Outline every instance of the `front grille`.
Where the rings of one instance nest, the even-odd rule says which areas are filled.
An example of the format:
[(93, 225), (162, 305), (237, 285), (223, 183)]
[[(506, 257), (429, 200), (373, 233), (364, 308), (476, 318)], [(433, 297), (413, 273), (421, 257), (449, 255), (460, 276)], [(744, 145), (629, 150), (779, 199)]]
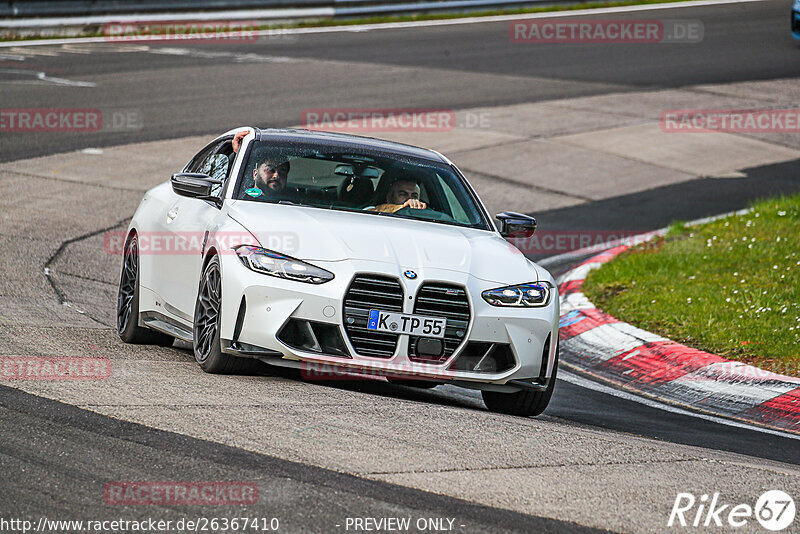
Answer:
[(439, 363), (444, 361), (452, 355), (465, 338), (470, 319), (470, 309), (468, 297), (464, 288), (458, 286), (440, 283), (425, 283), (418, 291), (414, 308), (414, 313), (419, 315), (435, 317), (443, 317), (447, 319), (447, 324), (443, 341), (443, 351), (440, 355), (418, 354), (417, 347), (420, 337), (410, 335), (409, 346), (409, 358), (414, 361), (432, 363)]
[(371, 309), (377, 309), (389, 312), (402, 312), (404, 293), (399, 281), (392, 278), (375, 275), (357, 275), (351, 284), (345, 296), (344, 305), (345, 330), (354, 349), (359, 355), (372, 357), (391, 358), (395, 351), (399, 334), (379, 332), (367, 329), (368, 316)]

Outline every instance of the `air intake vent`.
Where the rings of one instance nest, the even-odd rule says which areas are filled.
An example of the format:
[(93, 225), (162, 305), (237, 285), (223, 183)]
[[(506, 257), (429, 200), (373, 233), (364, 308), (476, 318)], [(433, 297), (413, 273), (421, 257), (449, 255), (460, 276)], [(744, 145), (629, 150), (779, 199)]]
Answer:
[(551, 340), (551, 334), (549, 334), (544, 344), (543, 348), (539, 378), (544, 382), (549, 362), (549, 355)]
[(278, 334), (278, 339), (292, 348), (334, 356), (349, 357), (339, 329), (337, 325), (291, 318), (284, 326)]
[(470, 319), (470, 309), (468, 297), (464, 288), (452, 285), (437, 283), (425, 283), (419, 290), (416, 299), (414, 310), (414, 314), (436, 317), (445, 317), (447, 321), (442, 353), (434, 356), (425, 350), (419, 350), (422, 346), (420, 339), (426, 339), (411, 335), (409, 346), (409, 358), (414, 361), (432, 363), (441, 363), (452, 355), (465, 338)]
[(459, 371), (467, 371), (481, 373), (491, 373), (495, 374), (511, 369), (516, 365), (516, 361), (508, 344), (497, 344), (485, 342), (480, 342), (470, 341), (460, 355), (449, 367), (449, 369)]
[(402, 312), (404, 293), (399, 281), (391, 278), (374, 275), (357, 275), (348, 289), (344, 302), (344, 309), (345, 329), (356, 353), (363, 356), (385, 358), (391, 358), (395, 351), (399, 334), (379, 332), (367, 329), (368, 316), (371, 308), (389, 312)]

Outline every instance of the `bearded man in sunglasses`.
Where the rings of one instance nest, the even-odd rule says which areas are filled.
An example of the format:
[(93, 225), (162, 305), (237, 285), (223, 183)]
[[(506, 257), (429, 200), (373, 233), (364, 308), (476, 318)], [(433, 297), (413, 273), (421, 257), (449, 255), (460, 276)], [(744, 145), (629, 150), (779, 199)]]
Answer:
[[(266, 159), (259, 162), (253, 170), (254, 187), (261, 191), (268, 196), (284, 191), (286, 187), (290, 165), (288, 161), (279, 161), (270, 159)], [(238, 131), (232, 142), (233, 153), (236, 154), (241, 146), (242, 140), (249, 132), (248, 130)]]

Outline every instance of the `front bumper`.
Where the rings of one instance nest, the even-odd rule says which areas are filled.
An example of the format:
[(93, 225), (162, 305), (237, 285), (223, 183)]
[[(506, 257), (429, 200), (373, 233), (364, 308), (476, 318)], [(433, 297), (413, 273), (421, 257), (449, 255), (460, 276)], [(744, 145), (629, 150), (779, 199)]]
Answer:
[[(558, 337), (559, 299), (554, 286), (547, 306), (539, 308), (492, 307), (481, 298), (482, 291), (504, 285), (479, 279), (468, 274), (448, 270), (413, 267), (418, 276), (412, 281), (402, 275), (406, 269), (388, 263), (372, 261), (312, 262), (318, 266), (335, 273), (335, 279), (324, 284), (314, 285), (277, 278), (254, 272), (243, 265), (235, 255), (222, 255), (223, 298), (221, 320), (221, 336), (225, 352), (305, 369), (312, 376), (323, 377), (334, 369), (345, 369), (360, 374), (426, 379), (482, 389), (505, 391), (528, 388), (539, 389), (546, 386), (552, 373)], [(403, 313), (412, 313), (416, 295), (425, 284), (443, 283), (464, 288), (469, 302), (470, 318), (461, 341), (451, 354), (436, 362), (422, 362), (409, 355), (410, 336), (398, 335), (395, 350), (385, 357), (368, 356), (358, 353), (345, 327), (344, 298), (354, 278), (362, 274), (377, 275), (398, 280), (403, 290)], [(332, 343), (305, 343), (306, 350), (286, 343), (285, 329), (291, 320), (312, 331), (330, 332), (332, 327), (339, 334), (343, 351), (331, 350)], [(462, 363), (490, 346), (500, 347), (513, 357), (502, 370), (470, 369)]]

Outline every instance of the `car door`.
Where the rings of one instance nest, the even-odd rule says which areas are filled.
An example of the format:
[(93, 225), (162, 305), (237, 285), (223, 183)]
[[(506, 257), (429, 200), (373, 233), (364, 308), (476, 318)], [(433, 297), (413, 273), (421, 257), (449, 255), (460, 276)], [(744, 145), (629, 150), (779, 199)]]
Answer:
[[(163, 225), (165, 238), (163, 242), (166, 249), (160, 263), (163, 268), (159, 269), (161, 282), (159, 292), (165, 301), (166, 311), (190, 323), (192, 319), (202, 264), (202, 254), (207, 236), (207, 232), (220, 212), (212, 202), (173, 194), (173, 198), (167, 204), (161, 223)], [(207, 174), (213, 178), (226, 180), (229, 166), (230, 140), (226, 138), (208, 146), (195, 157), (186, 168), (184, 172), (194, 172)], [(224, 184), (214, 193), (221, 194)]]

